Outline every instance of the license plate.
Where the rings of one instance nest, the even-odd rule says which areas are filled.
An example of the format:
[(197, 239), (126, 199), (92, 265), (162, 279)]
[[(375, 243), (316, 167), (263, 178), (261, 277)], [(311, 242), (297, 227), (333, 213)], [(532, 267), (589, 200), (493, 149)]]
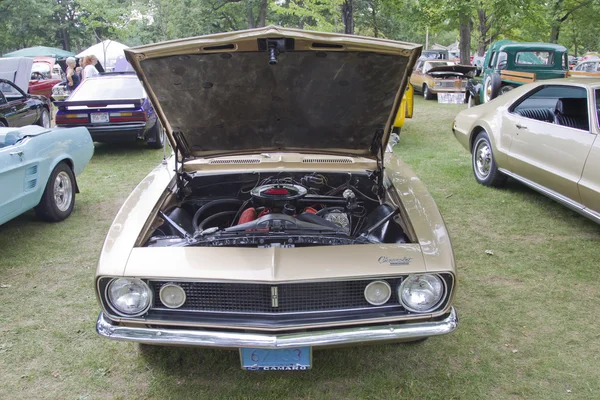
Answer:
[(438, 93), (438, 103), (451, 104), (461, 104), (465, 102), (465, 93), (463, 92), (451, 92), (447, 93)]
[(296, 347), (298, 348), (275, 349), (265, 349), (243, 348), (240, 349), (241, 364), (243, 369), (248, 370), (307, 370), (311, 368), (312, 354), (311, 347)]
[(109, 122), (109, 117), (108, 113), (92, 113), (91, 116), (91, 123), (104, 123)]

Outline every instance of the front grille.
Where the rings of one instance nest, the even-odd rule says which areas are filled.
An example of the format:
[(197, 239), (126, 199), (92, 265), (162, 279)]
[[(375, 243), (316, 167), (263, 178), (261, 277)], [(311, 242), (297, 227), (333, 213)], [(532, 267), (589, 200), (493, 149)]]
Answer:
[[(348, 310), (368, 308), (379, 309), (383, 306), (373, 306), (364, 299), (364, 291), (366, 286), (375, 279), (363, 280), (273, 284), (222, 283), (208, 282), (177, 282), (186, 291), (186, 302), (177, 310), (186, 311), (243, 313), (266, 314), (277, 314), (311, 312), (323, 312), (337, 310)], [(159, 297), (161, 287), (172, 281), (150, 281), (154, 294), (153, 309), (166, 309)], [(396, 293), (396, 289), (401, 282), (401, 278), (386, 279), (392, 289), (392, 296), (385, 306), (401, 309)]]

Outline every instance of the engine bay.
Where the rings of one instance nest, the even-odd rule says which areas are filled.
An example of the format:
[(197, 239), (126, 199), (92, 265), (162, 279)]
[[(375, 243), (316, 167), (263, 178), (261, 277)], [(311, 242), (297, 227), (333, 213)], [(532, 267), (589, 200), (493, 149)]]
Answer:
[(274, 247), (293, 247), (385, 243), (410, 243), (409, 239), (402, 226), (401, 210), (377, 194), (376, 180), (369, 172), (361, 173), (250, 172), (244, 173), (188, 176), (186, 185), (178, 194), (177, 199), (167, 202), (152, 225), (145, 246), (150, 247), (180, 246)]

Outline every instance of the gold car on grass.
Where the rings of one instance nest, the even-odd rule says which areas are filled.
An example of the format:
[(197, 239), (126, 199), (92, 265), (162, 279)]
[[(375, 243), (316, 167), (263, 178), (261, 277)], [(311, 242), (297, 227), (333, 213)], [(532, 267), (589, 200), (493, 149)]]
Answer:
[(546, 195), (600, 224), (600, 166), (599, 113), (600, 81), (596, 78), (574, 78), (541, 81), (519, 87), (488, 103), (461, 111), (453, 122), (453, 132), (460, 143), (472, 153), (472, 165), (476, 181), (484, 185), (493, 186), (501, 185), (507, 177), (511, 177)]
[(421, 92), (426, 100), (430, 100), (435, 99), (438, 95), (438, 101), (445, 103), (464, 103), (466, 99), (466, 91), (468, 78), (475, 72), (476, 66), (458, 65), (453, 62), (444, 60), (431, 60), (422, 58), (418, 60), (410, 79), (410, 83), (415, 90)]
[(421, 50), (419, 45), (362, 37), (270, 27), (173, 41), (126, 50), (126, 57), (134, 67), (163, 124), (176, 155), (154, 169), (126, 200), (108, 232), (96, 272), (96, 289), (101, 309), (96, 331), (106, 338), (152, 344), (197, 346), (239, 349), (243, 369), (310, 369), (312, 348), (416, 340), (452, 332), (458, 325), (452, 302), (457, 283), (452, 247), (442, 217), (427, 190), (410, 169), (389, 150), (388, 141), (413, 66)]

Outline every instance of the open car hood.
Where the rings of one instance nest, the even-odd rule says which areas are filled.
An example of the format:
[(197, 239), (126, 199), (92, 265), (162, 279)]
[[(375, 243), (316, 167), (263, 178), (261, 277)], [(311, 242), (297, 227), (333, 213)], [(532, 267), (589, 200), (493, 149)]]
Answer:
[(25, 93), (27, 93), (30, 79), (33, 62), (33, 59), (28, 57), (15, 57), (11, 58), (0, 58), (0, 79), (5, 79), (13, 83), (21, 89)]
[(465, 75), (472, 73), (476, 70), (476, 66), (460, 65), (446, 65), (448, 66), (443, 66), (433, 67), (426, 73), (430, 74), (438, 72), (452, 72), (461, 73)]
[(388, 141), (392, 125), (411, 71), (420, 53), (421, 45), (371, 38), (268, 26), (263, 28), (190, 38), (126, 49), (124, 53), (141, 80), (166, 130), (171, 144), (184, 158), (203, 157), (283, 151), (348, 155), (379, 158)]

